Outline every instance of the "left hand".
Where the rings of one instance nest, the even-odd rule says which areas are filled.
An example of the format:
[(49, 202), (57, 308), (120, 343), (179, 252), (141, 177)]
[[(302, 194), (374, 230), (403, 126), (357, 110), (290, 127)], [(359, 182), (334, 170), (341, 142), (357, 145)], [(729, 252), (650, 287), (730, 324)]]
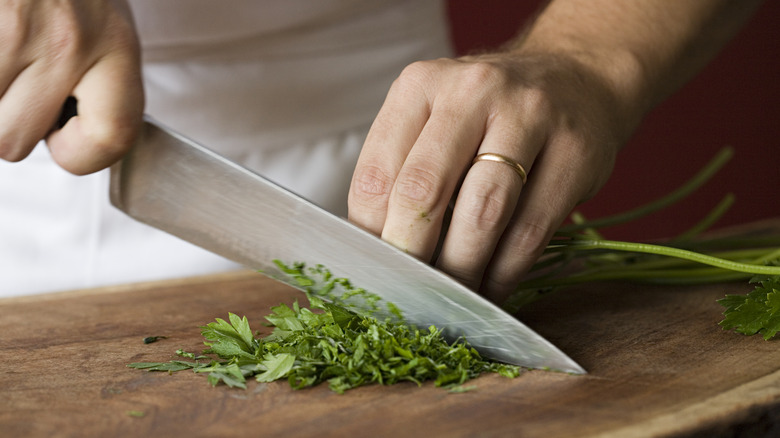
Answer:
[[(394, 83), (369, 133), (354, 174), (349, 197), (349, 219), (418, 258), (430, 262), (439, 241), (449, 203), (454, 200), (452, 218), (436, 262), (437, 267), (498, 303), (507, 297), (543, 251), (555, 231), (578, 203), (592, 196), (607, 181), (618, 149), (634, 125), (610, 84), (584, 64), (560, 54), (497, 54), (420, 62), (408, 66)], [(483, 153), (497, 153), (521, 164), (527, 172), (527, 182), (524, 186), (518, 173), (505, 163), (482, 161), (472, 164), (475, 157)]]

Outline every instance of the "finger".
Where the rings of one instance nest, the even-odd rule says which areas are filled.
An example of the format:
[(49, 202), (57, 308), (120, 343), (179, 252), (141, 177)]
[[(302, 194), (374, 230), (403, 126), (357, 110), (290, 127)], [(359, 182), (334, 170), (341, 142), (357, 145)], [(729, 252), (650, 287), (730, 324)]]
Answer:
[(385, 101), (369, 131), (355, 168), (348, 196), (348, 217), (350, 221), (378, 235), (382, 232), (385, 222), (390, 194), (395, 180), (408, 154), (423, 128), (430, 115), (430, 105), (426, 95), (413, 84), (408, 84), (402, 76), (391, 88)]
[(582, 172), (574, 171), (564, 171), (564, 169), (579, 169), (584, 167), (575, 162), (579, 158), (571, 151), (577, 148), (570, 148), (560, 143), (556, 145), (551, 145), (538, 157), (534, 165), (534, 176), (528, 180), (525, 190), (486, 270), (480, 292), (488, 298), (498, 303), (503, 302), (514, 290), (522, 277), (540, 256), (555, 232), (571, 211), (590, 189), (589, 177)]
[(142, 123), (144, 100), (139, 58), (136, 50), (112, 52), (100, 59), (87, 71), (73, 90), (73, 94), (78, 100), (78, 115), (69, 120), (62, 129), (53, 132), (46, 139), (54, 160), (63, 168), (74, 174), (87, 174), (104, 168), (116, 161), (132, 146)]
[[(437, 262), (438, 267), (474, 290), (479, 288), (483, 274), (516, 207), (524, 185), (521, 176), (509, 164), (492, 161), (479, 161), (472, 164), (458, 193), (450, 225)], [(538, 129), (529, 131), (524, 129), (514, 120), (503, 120), (499, 118), (490, 126), (477, 154), (496, 153), (520, 163), (528, 173), (543, 142), (544, 132)]]
[[(30, 42), (30, 33), (27, 27), (28, 23), (24, 22), (20, 23), (19, 17), (24, 16), (25, 12), (17, 11), (10, 12), (6, 9), (8, 5), (3, 5), (3, 10), (0, 14), (0, 98), (3, 95), (15, 78), (31, 64), (34, 59), (24, 47)], [(30, 8), (32, 5), (28, 2), (22, 2), (12, 7)]]
[(55, 71), (51, 62), (40, 60), (31, 64), (17, 75), (14, 80), (8, 87), (0, 100), (0, 157), (9, 161), (18, 161), (24, 159), (51, 128), (55, 121), (72, 85), (68, 80), (56, 80), (55, 75), (62, 74)]
[(22, 72), (29, 68), (32, 62), (21, 58), (18, 53), (4, 51), (2, 47), (3, 42), (0, 38), (0, 98), (2, 98), (11, 85)]
[(465, 99), (443, 99), (444, 103), (438, 107), (434, 105), (431, 116), (411, 150), (399, 172), (389, 198), (387, 216), (382, 233), (383, 239), (423, 260), (430, 260), (435, 250), (446, 209), (458, 183), (474, 155), (484, 132), (486, 116), (481, 108), (465, 105)]

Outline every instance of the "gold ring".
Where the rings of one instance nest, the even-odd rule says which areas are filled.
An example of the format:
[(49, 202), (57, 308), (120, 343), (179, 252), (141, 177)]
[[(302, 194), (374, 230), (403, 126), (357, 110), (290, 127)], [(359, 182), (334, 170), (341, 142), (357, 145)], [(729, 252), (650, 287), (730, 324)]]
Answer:
[(484, 153), (476, 156), (473, 161), (472, 165), (480, 161), (490, 161), (502, 163), (509, 165), (520, 177), (524, 186), (527, 180), (527, 173), (523, 166), (517, 162), (505, 156), (499, 154), (491, 153)]

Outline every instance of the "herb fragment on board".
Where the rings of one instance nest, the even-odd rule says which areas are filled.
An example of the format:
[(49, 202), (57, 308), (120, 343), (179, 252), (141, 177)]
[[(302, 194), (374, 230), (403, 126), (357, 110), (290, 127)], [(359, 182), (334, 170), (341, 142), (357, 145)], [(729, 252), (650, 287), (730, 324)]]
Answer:
[(182, 349), (178, 349), (176, 352), (177, 355), (186, 358), (194, 360), (198, 360), (209, 359), (209, 357), (204, 355), (197, 355), (194, 353), (185, 351)]
[(746, 295), (728, 295), (717, 302), (725, 307), (724, 318), (719, 324), (725, 329), (748, 335), (762, 334), (765, 340), (773, 339), (780, 330), (780, 276), (756, 276), (750, 282), (756, 285), (754, 290)]
[[(229, 314), (228, 320), (219, 319), (200, 328), (208, 348), (203, 354), (214, 354), (219, 358), (202, 363), (197, 356), (194, 361), (173, 361), (161, 363), (131, 363), (128, 367), (153, 371), (179, 371), (190, 368), (197, 373), (207, 373), (210, 384), (223, 383), (231, 387), (246, 388), (246, 378), (254, 377), (259, 383), (286, 379), (292, 388), (300, 389), (326, 382), (333, 391), (340, 393), (353, 388), (374, 383), (388, 385), (408, 380), (419, 385), (432, 379), (435, 386), (449, 388), (458, 393), (473, 389), (461, 385), (483, 373), (492, 372), (511, 378), (521, 375), (520, 367), (485, 360), (463, 338), (448, 344), (440, 330), (432, 326), (424, 330), (413, 327), (404, 322), (398, 309), (388, 303), (386, 310), (400, 320), (379, 319), (371, 314), (379, 309), (377, 297), (361, 289), (354, 288), (344, 279), (335, 279), (320, 265), (308, 272), (326, 278), (324, 291), (309, 289), (307, 295), (311, 309), (301, 306), (296, 302), (291, 306), (284, 304), (273, 307), (265, 319), (275, 328), (271, 334), (261, 339), (255, 339), (246, 317)], [(311, 278), (302, 264), (283, 267), (301, 283), (312, 287), (319, 282)], [(361, 314), (341, 306), (357, 296), (371, 303), (368, 313)], [(338, 283), (346, 292), (337, 295), (334, 287)], [(315, 293), (326, 296), (337, 304), (320, 299)]]
[(143, 338), (144, 345), (145, 344), (149, 344), (154, 343), (162, 339), (167, 339), (167, 336), (150, 336)]
[(449, 390), (450, 393), (463, 393), (472, 391), (476, 389), (476, 387), (472, 385), (469, 386), (457, 385), (452, 387)]

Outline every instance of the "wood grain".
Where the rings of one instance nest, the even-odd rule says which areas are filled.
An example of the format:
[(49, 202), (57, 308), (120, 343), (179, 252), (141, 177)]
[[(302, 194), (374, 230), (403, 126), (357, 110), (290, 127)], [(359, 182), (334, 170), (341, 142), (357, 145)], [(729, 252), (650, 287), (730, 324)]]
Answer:
[[(474, 381), (477, 390), (455, 395), (429, 385), (401, 384), (389, 387), (369, 386), (337, 395), (324, 386), (300, 391), (291, 390), (285, 381), (268, 384), (250, 383), (246, 391), (208, 385), (205, 378), (187, 371), (171, 375), (127, 369), (129, 362), (170, 360), (178, 348), (199, 352), (203, 346), (198, 327), (230, 312), (247, 315), (255, 329), (271, 306), (300, 298), (299, 292), (254, 273), (239, 272), (225, 275), (123, 287), (0, 300), (0, 436), (297, 436), (465, 436), (592, 436), (615, 437), (648, 436), (739, 436), (743, 433), (776, 434), (780, 408), (780, 343), (722, 331), (717, 325), (722, 311), (715, 301), (728, 293), (749, 292), (748, 284), (683, 287), (638, 286), (620, 283), (594, 285), (569, 290), (526, 307), (518, 317), (576, 359), (590, 374), (579, 376), (532, 370), (514, 380), (488, 374)], [(142, 337), (162, 334), (168, 338), (152, 344), (143, 344)]]

